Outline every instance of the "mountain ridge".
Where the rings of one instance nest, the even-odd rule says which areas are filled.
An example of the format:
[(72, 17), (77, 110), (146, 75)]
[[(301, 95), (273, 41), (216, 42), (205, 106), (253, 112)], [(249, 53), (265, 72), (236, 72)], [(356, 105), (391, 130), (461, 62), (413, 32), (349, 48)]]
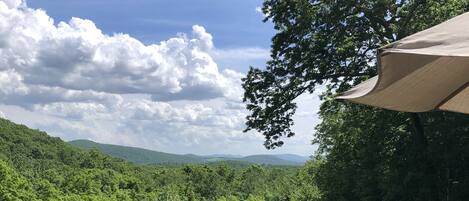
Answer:
[(224, 161), (235, 161), (266, 165), (276, 165), (299, 166), (303, 165), (308, 159), (308, 157), (301, 156), (293, 154), (272, 154), (250, 155), (246, 156), (223, 154), (202, 155), (186, 154), (175, 154), (135, 147), (118, 145), (99, 143), (89, 140), (79, 139), (81, 140), (74, 140), (67, 142), (70, 144), (83, 149), (96, 149), (111, 156), (119, 158), (138, 164), (152, 165), (167, 164), (199, 164)]

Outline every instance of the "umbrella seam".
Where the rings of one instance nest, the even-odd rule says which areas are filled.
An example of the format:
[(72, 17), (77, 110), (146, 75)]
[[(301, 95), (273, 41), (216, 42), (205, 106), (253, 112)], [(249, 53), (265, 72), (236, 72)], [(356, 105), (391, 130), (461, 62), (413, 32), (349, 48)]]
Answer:
[(467, 87), (469, 86), (469, 81), (467, 82), (457, 89), (450, 94), (437, 105), (436, 105), (435, 109), (439, 109), (442, 105), (446, 103), (452, 98), (458, 94)]

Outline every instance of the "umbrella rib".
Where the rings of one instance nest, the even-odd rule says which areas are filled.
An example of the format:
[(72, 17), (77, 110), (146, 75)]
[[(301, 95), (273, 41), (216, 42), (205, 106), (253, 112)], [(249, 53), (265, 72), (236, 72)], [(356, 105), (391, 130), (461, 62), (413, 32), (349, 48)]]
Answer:
[(442, 105), (449, 101), (449, 100), (455, 96), (467, 87), (469, 87), (469, 81), (467, 82), (460, 87), (450, 94), (438, 104), (435, 108), (435, 109), (439, 109)]

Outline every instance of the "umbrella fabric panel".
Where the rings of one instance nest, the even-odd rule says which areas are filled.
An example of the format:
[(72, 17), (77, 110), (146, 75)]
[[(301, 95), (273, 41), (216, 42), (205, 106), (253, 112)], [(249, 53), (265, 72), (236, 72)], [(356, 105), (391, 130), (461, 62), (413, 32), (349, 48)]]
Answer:
[(379, 76), (375, 76), (375, 77), (369, 79), (354, 87), (348, 91), (344, 92), (339, 96), (335, 98), (339, 99), (345, 99), (353, 101), (354, 100), (361, 97), (366, 95), (370, 93), (378, 83)]
[[(412, 112), (421, 112), (430, 111), (438, 108), (445, 101), (452, 100), (450, 96), (456, 91), (466, 84), (469, 74), (469, 58), (449, 57), (441, 57), (419, 68), (408, 71), (404, 74), (397, 72), (390, 71), (389, 74), (383, 74), (388, 76), (381, 76), (388, 79), (379, 79), (374, 85), (370, 84), (358, 86), (362, 91), (368, 91), (367, 95), (355, 96), (357, 92), (351, 89), (354, 93), (338, 97), (338, 99), (347, 99), (354, 102), (380, 107), (392, 110)], [(455, 96), (460, 98), (453, 101), (451, 105), (458, 105), (458, 107), (469, 107), (468, 100), (461, 96)], [(388, 64), (394, 66), (393, 62), (385, 62)], [(393, 69), (398, 69), (399, 65)], [(445, 108), (446, 111), (451, 108)], [(451, 107), (449, 104), (445, 106)]]
[(460, 56), (465, 57), (469, 56), (469, 13), (461, 15), (428, 29), (417, 33), (385, 46), (381, 48), (383, 54), (394, 53), (425, 54), (423, 55), (451, 56)]
[(380, 107), (392, 110), (411, 112), (422, 112), (434, 110), (445, 110), (465, 113), (469, 114), (469, 90), (467, 86), (469, 82), (469, 12), (434, 27), (403, 39), (380, 49), (378, 57), (379, 75), (368, 80), (337, 97), (339, 99), (343, 99), (358, 103)]
[(336, 98), (341, 99), (352, 99), (364, 96), (369, 94), (373, 91), (378, 91), (384, 89), (394, 83), (394, 82), (398, 81), (412, 72), (427, 64), (432, 62), (439, 58), (438, 56), (420, 55), (397, 53), (393, 54), (389, 54), (385, 56), (380, 59), (380, 68), (379, 75), (367, 80), (348, 91), (341, 94), (342, 95)]
[(469, 81), (468, 84), (467, 84), (460, 89), (461, 90), (456, 93), (455, 92), (455, 96), (450, 98), (447, 102), (443, 103), (439, 108), (439, 109), (448, 111), (459, 112), (469, 114), (469, 108), (468, 104), (469, 100)]

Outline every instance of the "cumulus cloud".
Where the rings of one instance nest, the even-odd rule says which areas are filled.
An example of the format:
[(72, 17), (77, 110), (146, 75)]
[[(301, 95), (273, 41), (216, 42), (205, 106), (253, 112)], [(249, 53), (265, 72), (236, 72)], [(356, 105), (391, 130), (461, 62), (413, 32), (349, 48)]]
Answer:
[(7, 6), (10, 8), (16, 8), (20, 6), (22, 4), (23, 4), (22, 0), (5, 0), (4, 2), (6, 5)]
[(104, 120), (117, 122), (136, 121), (144, 122), (144, 121), (164, 123), (168, 126), (179, 124), (187, 126), (211, 127), (217, 127), (227, 129), (241, 130), (244, 122), (244, 115), (243, 108), (231, 108), (223, 106), (218, 107), (205, 103), (195, 103), (180, 105), (175, 105), (165, 102), (157, 102), (147, 99), (133, 99), (122, 103), (110, 108), (106, 105), (98, 103), (87, 103), (65, 102), (45, 104), (36, 104), (32, 107), (32, 111), (54, 116), (61, 117), (73, 120)]
[(97, 103), (93, 103), (73, 102), (69, 103), (63, 102), (58, 102), (54, 103), (46, 104), (40, 105), (42, 104), (36, 104), (32, 107), (33, 111), (54, 116), (60, 117), (64, 117), (67, 119), (71, 119), (76, 120), (85, 119), (89, 120), (94, 119), (103, 118), (104, 115), (108, 115), (111, 111), (105, 105)]
[(89, 90), (71, 90), (58, 87), (52, 87), (40, 85), (28, 85), (23, 82), (23, 76), (15, 71), (14, 69), (8, 69), (10, 70), (0, 71), (0, 100), (2, 103), (22, 106), (27, 108), (35, 104), (45, 104), (59, 102), (101, 102), (111, 106), (116, 104), (122, 101), (122, 99), (119, 95), (111, 94)]
[[(219, 126), (229, 128), (239, 127), (243, 115), (240, 109), (234, 110), (220, 105), (216, 106), (201, 103), (213, 99), (221, 99), (232, 102), (239, 102), (242, 91), (240, 85), (242, 74), (232, 70), (220, 71), (211, 54), (214, 50), (213, 37), (201, 26), (194, 24), (191, 35), (181, 34), (157, 44), (146, 45), (131, 36), (122, 33), (111, 35), (104, 34), (92, 21), (73, 17), (69, 22), (54, 22), (44, 10), (30, 8), (21, 0), (0, 0), (0, 103), (19, 106), (31, 111), (60, 118), (77, 121), (96, 120), (114, 120), (121, 123), (129, 120), (138, 121), (154, 121), (170, 123), (181, 123), (197, 126)], [(169, 102), (182, 100), (187, 102), (177, 105)], [(133, 93), (140, 98), (125, 98)]]
[(202, 26), (194, 25), (190, 37), (184, 34), (156, 44), (146, 45), (131, 36), (124, 34), (105, 35), (91, 20), (73, 18), (68, 22), (60, 22), (55, 26), (53, 20), (44, 11), (27, 8), (19, 8), (21, 1), (11, 1), (0, 2), (0, 71), (6, 71), (14, 69), (16, 73), (20, 74), (22, 83), (29, 85), (40, 85), (46, 87), (58, 87), (70, 90), (88, 90), (107, 93), (118, 93), (151, 94), (154, 100), (200, 100), (224, 97), (231, 80), (221, 72), (209, 53), (214, 47), (211, 35)]
[[(213, 43), (213, 37), (203, 26), (193, 25), (191, 33), (179, 35), (155, 44), (145, 44), (129, 35), (121, 33), (111, 35), (103, 33), (91, 20), (73, 18), (67, 22), (55, 22), (44, 10), (28, 8), (22, 0), (0, 0), (0, 109), (13, 120), (20, 123), (24, 122), (33, 127), (45, 130), (51, 134), (68, 140), (80, 138), (95, 140), (101, 142), (139, 146), (164, 151), (183, 153), (193, 152), (197, 146), (200, 153), (219, 153), (231, 146), (231, 151), (249, 152), (242, 147), (249, 143), (254, 144), (261, 151), (262, 136), (243, 134), (245, 111), (241, 98), (242, 92), (241, 83), (242, 73), (228, 69), (219, 70), (219, 60), (237, 60), (241, 58), (251, 60), (262, 60), (268, 57), (268, 51), (258, 48), (223, 50), (217, 49)], [(0, 117), (5, 116), (0, 111)]]

